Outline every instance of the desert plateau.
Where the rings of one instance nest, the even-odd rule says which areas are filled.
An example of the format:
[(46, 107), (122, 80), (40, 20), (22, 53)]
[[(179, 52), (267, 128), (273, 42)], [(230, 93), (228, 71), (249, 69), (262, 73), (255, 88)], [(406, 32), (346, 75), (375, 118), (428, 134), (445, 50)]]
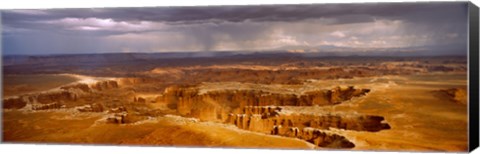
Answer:
[(466, 61), (464, 57), (307, 57), (289, 53), (253, 54), (242, 55), (221, 55), (205, 57), (170, 57), (165, 54), (119, 54), (31, 57), (8, 57), (4, 59), (3, 92), (3, 138), (5, 142), (66, 144), (87, 144), (202, 147), (261, 148), (308, 149), (397, 150), (462, 151), (467, 149)]

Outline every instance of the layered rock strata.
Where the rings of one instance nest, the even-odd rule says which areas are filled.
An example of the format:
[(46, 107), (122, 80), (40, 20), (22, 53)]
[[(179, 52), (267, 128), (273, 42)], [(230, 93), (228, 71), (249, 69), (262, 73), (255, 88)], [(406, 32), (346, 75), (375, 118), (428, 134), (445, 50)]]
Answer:
[(284, 112), (282, 106), (318, 106), (335, 105), (352, 99), (352, 98), (366, 95), (371, 90), (367, 89), (359, 89), (352, 86), (346, 87), (337, 87), (330, 89), (312, 91), (308, 91), (300, 93), (276, 93), (268, 91), (256, 90), (214, 90), (201, 92), (197, 87), (185, 86), (177, 86), (167, 88), (162, 96), (156, 100), (168, 104), (175, 104), (179, 115), (197, 118), (204, 121), (212, 121), (232, 124), (242, 129), (274, 135), (299, 138), (321, 147), (344, 148), (353, 148), (355, 145), (343, 136), (322, 131), (334, 128), (348, 130), (377, 132), (386, 129), (390, 129), (390, 126), (384, 122), (384, 118), (380, 116), (368, 115), (344, 115), (322, 114), (318, 115), (308, 114), (299, 114)]
[(57, 102), (58, 103), (63, 103), (68, 102), (77, 101), (78, 98), (87, 96), (93, 93), (100, 91), (111, 89), (118, 88), (117, 82), (112, 80), (105, 81), (99, 81), (95, 83), (90, 85), (82, 83), (78, 83), (70, 85), (63, 86), (58, 89), (48, 91), (39, 93), (27, 94), (10, 98), (5, 98), (3, 101), (3, 105), (4, 109), (19, 109), (24, 107), (28, 104), (48, 104)]
[(194, 87), (180, 87), (170, 87), (166, 89), (160, 100), (168, 104), (175, 104), (179, 113), (184, 116), (195, 117), (202, 120), (217, 121), (225, 121), (227, 118), (229, 113), (242, 113), (241, 110), (246, 106), (309, 106), (316, 105), (321, 106), (338, 104), (344, 101), (349, 100), (355, 97), (363, 96), (371, 90), (367, 89), (357, 89), (352, 86), (345, 88), (338, 87), (328, 90), (308, 91), (302, 94), (286, 93), (275, 93), (258, 90), (227, 90), (211, 91), (199, 94), (199, 90)]

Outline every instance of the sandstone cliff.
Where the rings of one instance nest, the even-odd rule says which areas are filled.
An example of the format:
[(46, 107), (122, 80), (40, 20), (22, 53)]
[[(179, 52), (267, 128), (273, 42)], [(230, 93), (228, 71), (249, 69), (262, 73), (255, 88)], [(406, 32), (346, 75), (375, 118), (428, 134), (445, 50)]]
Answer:
[(14, 98), (7, 98), (3, 100), (3, 108), (6, 109), (19, 109), (25, 107), (27, 105), (27, 101), (24, 100), (24, 97), (16, 97)]
[(58, 89), (56, 89), (39, 93), (27, 94), (11, 98), (7, 98), (3, 100), (3, 105), (4, 109), (19, 109), (24, 107), (28, 104), (36, 105), (40, 104), (63, 103), (75, 101), (82, 97), (87, 97), (87, 96), (100, 91), (111, 89), (118, 88), (117, 82), (112, 80), (108, 80), (106, 81), (100, 81), (90, 85), (82, 83), (79, 83), (68, 85), (63, 86)]
[(327, 133), (322, 131), (322, 130), (309, 127), (306, 127), (302, 129), (300, 129), (296, 127), (288, 127), (274, 126), (272, 131), (272, 135), (279, 135), (283, 136), (299, 138), (311, 143), (320, 147), (333, 148), (351, 148), (355, 147), (354, 143), (353, 143), (347, 139), (343, 136), (331, 133)]
[(188, 86), (175, 86), (166, 88), (164, 94), (158, 100), (167, 104), (174, 104), (181, 115), (199, 118), (201, 120), (226, 121), (228, 113), (234, 113), (239, 114), (244, 107), (249, 106), (308, 106), (317, 105), (321, 106), (326, 105), (334, 105), (350, 99), (364, 95), (370, 91), (367, 89), (357, 89), (352, 86), (345, 88), (337, 87), (333, 89), (329, 90), (310, 91), (303, 94), (275, 93), (258, 90), (223, 90), (211, 91), (204, 93), (199, 93), (199, 88)]

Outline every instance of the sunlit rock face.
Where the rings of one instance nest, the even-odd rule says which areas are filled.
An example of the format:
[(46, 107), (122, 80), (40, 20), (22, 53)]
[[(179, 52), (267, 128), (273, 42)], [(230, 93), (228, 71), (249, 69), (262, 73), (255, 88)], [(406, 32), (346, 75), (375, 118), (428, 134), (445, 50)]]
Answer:
[(101, 104), (93, 103), (95, 104), (90, 104), (83, 106), (77, 108), (78, 111), (83, 112), (103, 112), (105, 111), (105, 107)]
[(230, 114), (226, 122), (229, 123), (234, 124), (241, 128), (263, 132), (270, 132), (273, 126), (292, 127), (296, 127), (300, 128), (307, 127), (311, 127), (320, 129), (324, 129), (335, 128), (348, 130), (365, 131), (377, 132), (386, 129), (390, 129), (390, 126), (384, 122), (384, 118), (380, 116), (358, 115), (318, 115), (298, 114), (286, 115), (277, 113), (273, 114), (269, 113), (264, 113), (262, 114)]
[[(8, 109), (15, 108), (17, 109), (25, 107), (28, 104), (37, 105), (37, 109), (47, 109), (51, 108), (44, 104), (57, 104), (52, 108), (59, 108), (56, 106), (60, 106), (68, 102), (74, 102), (81, 98), (89, 97), (98, 91), (100, 91), (118, 88), (119, 87), (116, 81), (110, 80), (108, 81), (101, 81), (95, 82), (91, 84), (79, 83), (72, 84), (63, 86), (58, 89), (54, 89), (52, 90), (39, 93), (27, 94), (10, 98), (4, 99), (4, 108)], [(45, 106), (39, 106), (36, 104), (42, 104)]]
[(48, 104), (37, 104), (32, 107), (32, 110), (45, 110), (60, 109), (61, 107), (65, 107), (63, 106), (59, 103), (50, 103)]
[(257, 90), (256, 91), (242, 90), (228, 90), (210, 91), (199, 95), (199, 90), (194, 87), (170, 87), (166, 89), (163, 95), (163, 102), (174, 104), (176, 104), (178, 112), (186, 116), (196, 117), (205, 120), (214, 120), (225, 121), (228, 114), (231, 113), (240, 113), (243, 107), (250, 106), (292, 106), (333, 105), (338, 104), (344, 101), (367, 94), (370, 90), (366, 89), (357, 89), (352, 86), (345, 88), (337, 87), (331, 90), (315, 91), (306, 92), (300, 95), (285, 93), (274, 93)]
[[(179, 113), (184, 116), (193, 117), (206, 121), (216, 121), (234, 125), (241, 129), (275, 135), (293, 137), (305, 140), (319, 146), (326, 147), (351, 148), (355, 145), (342, 136), (335, 134), (322, 133), (322, 129), (326, 130), (333, 128), (361, 131), (369, 131), (374, 132), (391, 128), (388, 124), (383, 122), (384, 118), (380, 116), (345, 115), (332, 115), (328, 114), (322, 115), (296, 114), (286, 114), (282, 112), (282, 106), (318, 106), (335, 105), (351, 99), (355, 97), (360, 97), (365, 95), (371, 90), (367, 89), (359, 89), (352, 86), (344, 87), (335, 87), (331, 89), (312, 91), (305, 92), (301, 94), (291, 93), (276, 93), (259, 90), (221, 90), (209, 91), (200, 93), (199, 87), (187, 86), (174, 86), (166, 89), (160, 100), (165, 103), (170, 104), (176, 104), (176, 108)], [(291, 130), (297, 130), (293, 135)]]
[(99, 81), (92, 85), (91, 86), (92, 89), (99, 90), (99, 91), (104, 90), (115, 88), (118, 88), (118, 83), (115, 81)]
[(267, 106), (246, 106), (244, 109), (242, 114), (230, 114), (225, 122), (231, 124), (233, 124), (239, 128), (268, 134), (299, 138), (307, 141), (321, 147), (349, 148), (353, 148), (354, 144), (341, 135), (323, 132), (322, 130), (328, 130), (331, 128), (335, 128), (347, 130), (364, 131), (375, 132), (383, 130), (390, 129), (390, 125), (384, 122), (384, 118), (380, 116), (358, 115), (332, 115), (328, 114), (322, 115), (296, 114), (285, 114), (281, 112), (282, 108), (281, 107)]
[(305, 140), (308, 142), (312, 143), (315, 145), (320, 147), (333, 148), (341, 149), (346, 148), (351, 148), (355, 147), (354, 143), (353, 143), (347, 139), (343, 136), (331, 133), (327, 133), (319, 129), (317, 129), (309, 127), (305, 127), (301, 129), (300, 129), (296, 127), (290, 127), (274, 126), (271, 132), (272, 135), (278, 135), (282, 136), (293, 137)]

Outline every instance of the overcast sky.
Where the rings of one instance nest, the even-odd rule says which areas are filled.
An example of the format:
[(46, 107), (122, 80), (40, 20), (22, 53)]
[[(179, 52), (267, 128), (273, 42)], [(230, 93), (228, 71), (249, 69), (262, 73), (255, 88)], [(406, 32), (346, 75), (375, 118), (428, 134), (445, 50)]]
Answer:
[(461, 52), (466, 55), (467, 29), (467, 3), (461, 2), (447, 3), (395, 3), (345, 4), (298, 5), (229, 6), (195, 7), (116, 8), (72, 9), (32, 10), (1, 10), (2, 26), (2, 49), (4, 54), (39, 54), (84, 53), (134, 52), (206, 51), (242, 50), (257, 51), (285, 49), (297, 52), (314, 52), (329, 48), (382, 49), (408, 48), (423, 49), (450, 49), (454, 52)]

